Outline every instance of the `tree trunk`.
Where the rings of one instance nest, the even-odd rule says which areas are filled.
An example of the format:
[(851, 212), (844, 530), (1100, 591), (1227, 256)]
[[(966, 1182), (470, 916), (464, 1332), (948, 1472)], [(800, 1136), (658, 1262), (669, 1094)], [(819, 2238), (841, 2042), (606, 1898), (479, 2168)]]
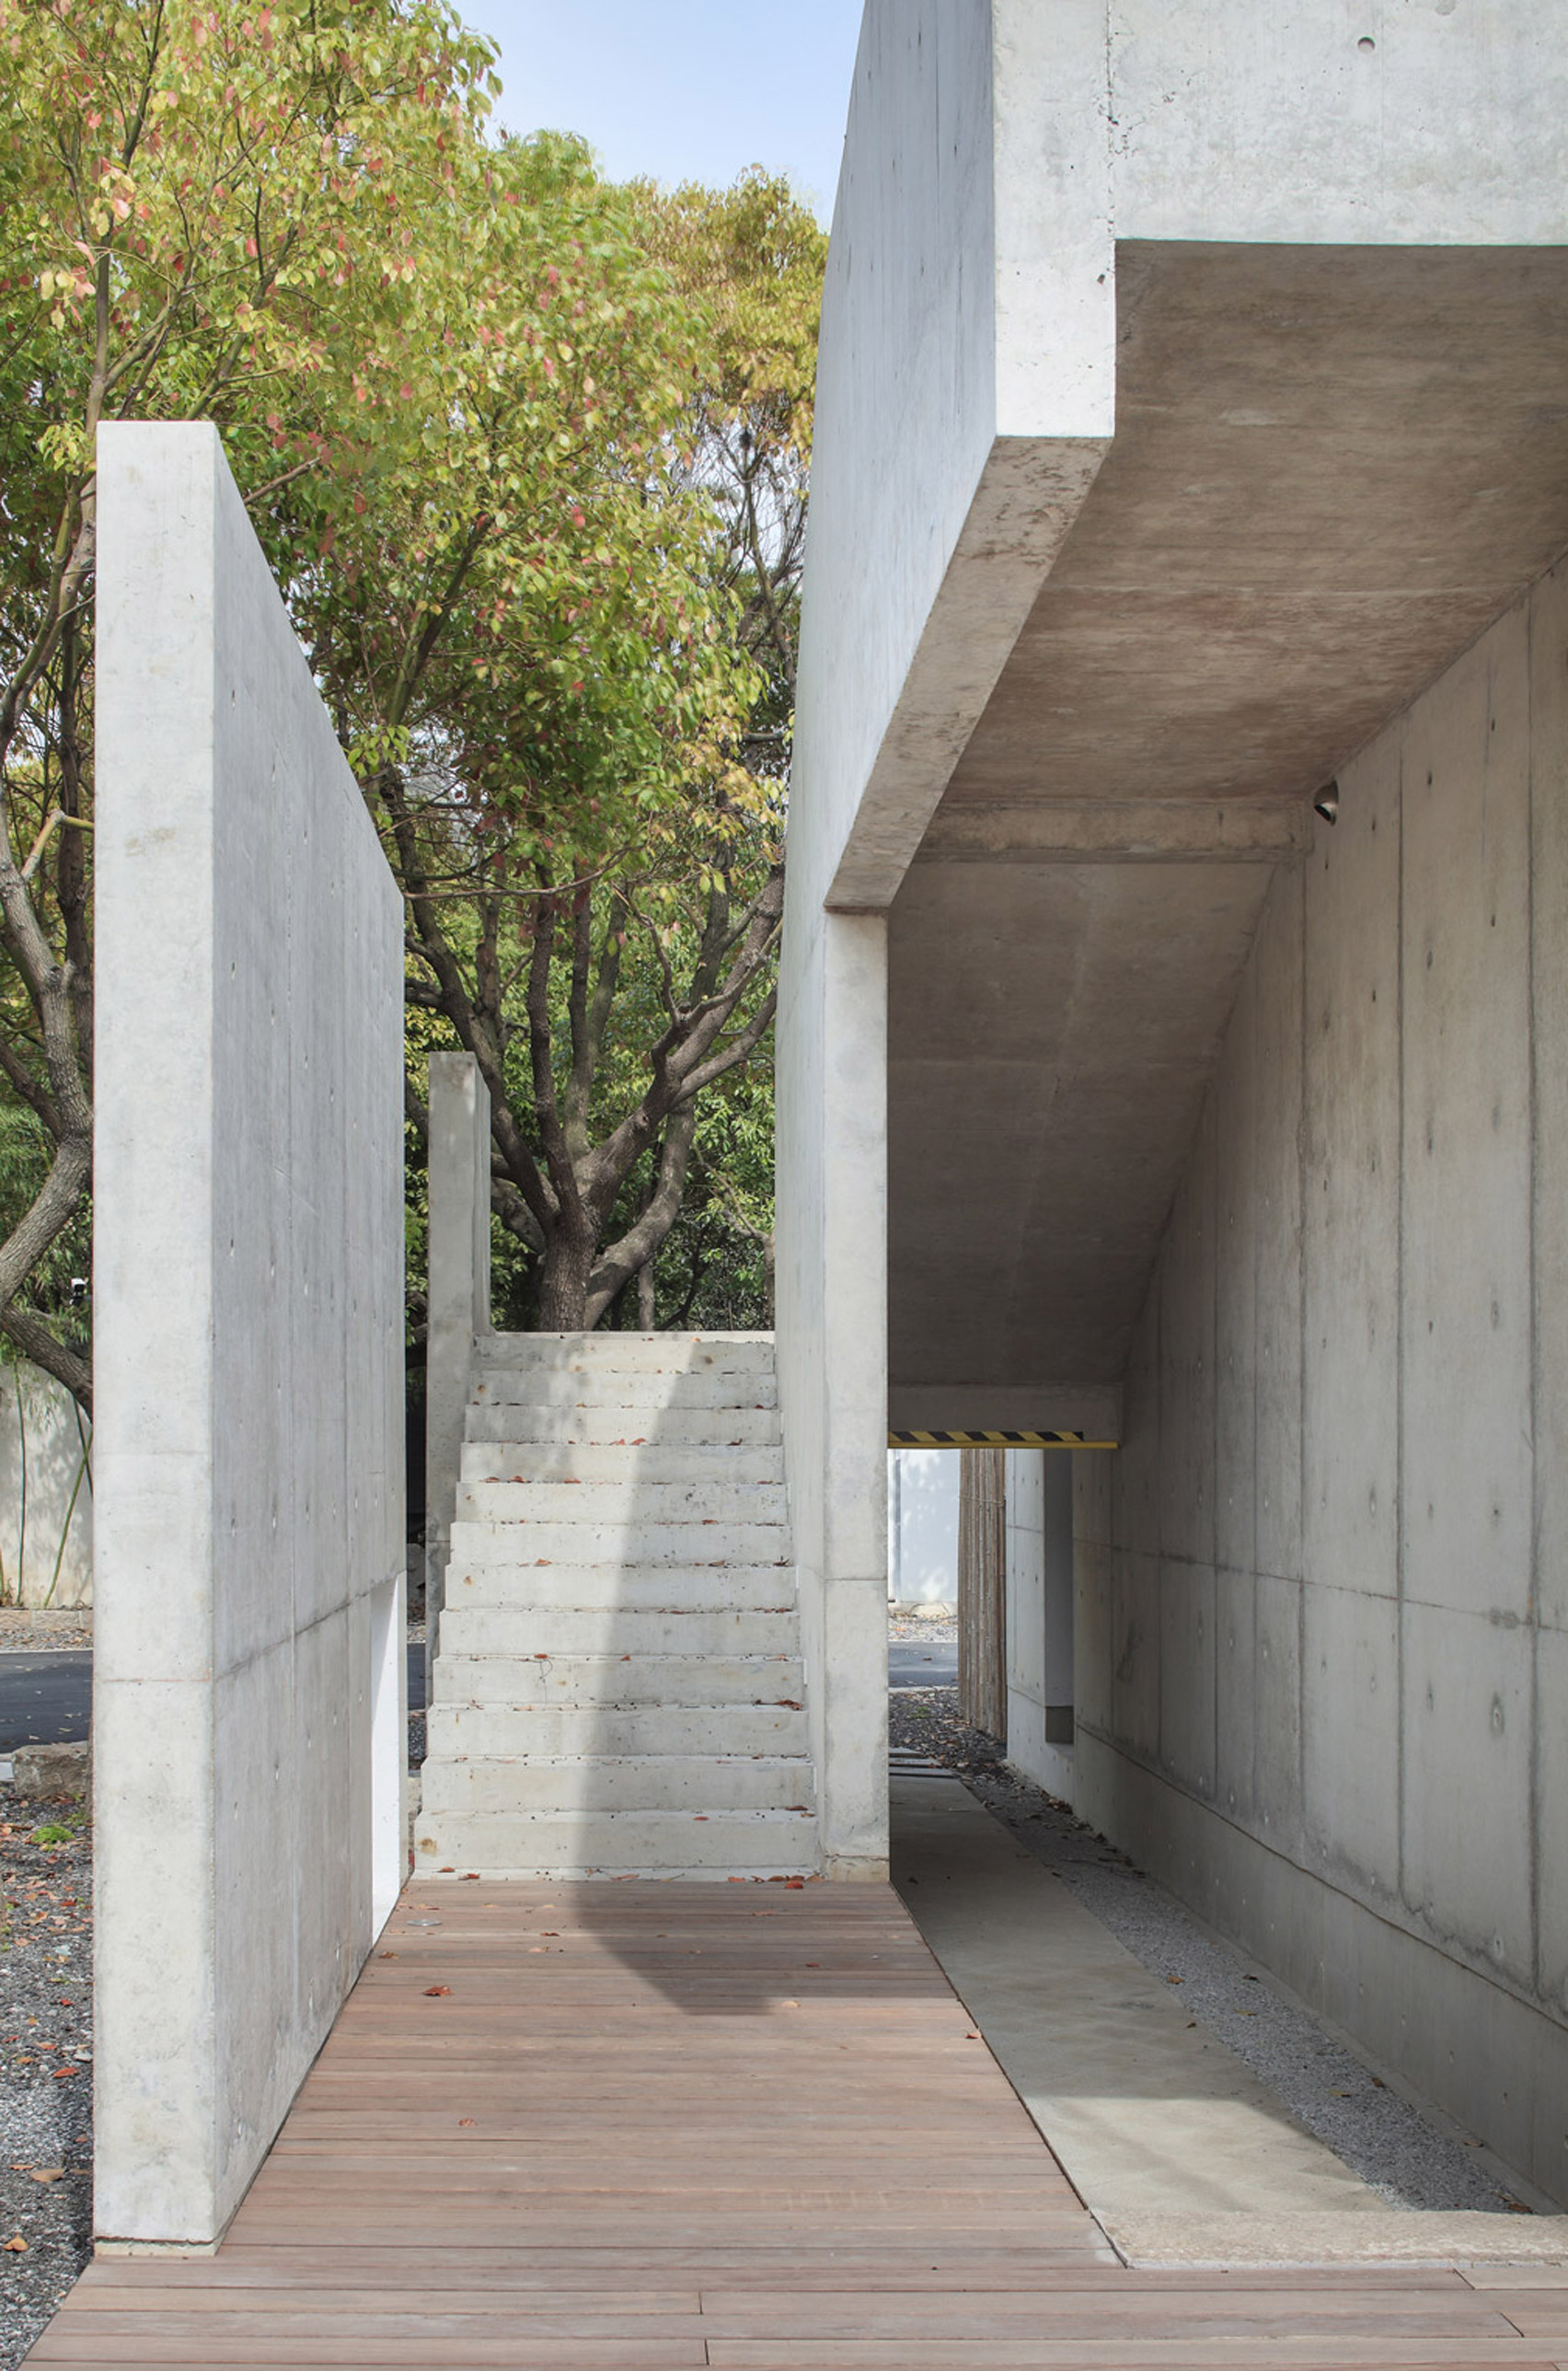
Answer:
[(544, 1332), (574, 1332), (588, 1330), (587, 1301), (589, 1277), (594, 1263), (595, 1238), (571, 1233), (563, 1228), (552, 1231), (547, 1244), (541, 1273), (538, 1320), (538, 1329)]
[(640, 1330), (646, 1332), (656, 1330), (655, 1274), (655, 1262), (651, 1258), (639, 1270), (637, 1278), (638, 1320)]

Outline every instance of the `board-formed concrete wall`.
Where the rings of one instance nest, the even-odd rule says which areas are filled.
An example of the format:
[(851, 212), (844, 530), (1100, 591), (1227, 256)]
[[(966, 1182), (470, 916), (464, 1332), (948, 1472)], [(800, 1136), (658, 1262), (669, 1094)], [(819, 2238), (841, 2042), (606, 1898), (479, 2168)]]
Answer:
[(97, 2231), (110, 2243), (210, 2243), (237, 2204), (393, 1901), (401, 1877), (403, 1735), (401, 911), (395, 885), (210, 426), (106, 426), (98, 444), (96, 1271)]
[(0, 1604), (62, 1609), (90, 1604), (92, 1594), (92, 1428), (65, 1388), (30, 1362), (19, 1359), (0, 1366)]
[(1134, 1344), (1120, 1453), (1076, 1457), (1077, 1808), (1550, 2195), (1568, 2202), (1568, 573), (1554, 571), (1340, 774), (1340, 820), (1275, 880)]

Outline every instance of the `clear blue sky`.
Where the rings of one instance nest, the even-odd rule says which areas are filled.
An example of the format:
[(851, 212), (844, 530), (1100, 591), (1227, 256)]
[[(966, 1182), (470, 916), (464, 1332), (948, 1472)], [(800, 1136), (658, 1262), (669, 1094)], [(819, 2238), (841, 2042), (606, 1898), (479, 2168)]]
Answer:
[(668, 184), (688, 179), (723, 186), (752, 163), (786, 173), (825, 224), (832, 211), (862, 0), (785, 0), (783, 6), (747, 6), (747, 0), (459, 0), (463, 17), (499, 44), (504, 89), (498, 120), (515, 132), (551, 128), (578, 132), (590, 142), (612, 179), (647, 175)]

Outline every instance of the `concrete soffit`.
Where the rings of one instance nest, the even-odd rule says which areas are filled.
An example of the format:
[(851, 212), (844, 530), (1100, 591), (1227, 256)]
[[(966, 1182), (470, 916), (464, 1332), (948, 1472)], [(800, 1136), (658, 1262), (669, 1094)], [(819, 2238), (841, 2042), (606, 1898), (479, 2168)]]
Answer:
[(996, 438), (877, 757), (824, 904), (831, 912), (879, 911), (890, 906), (1110, 446), (1110, 438)]

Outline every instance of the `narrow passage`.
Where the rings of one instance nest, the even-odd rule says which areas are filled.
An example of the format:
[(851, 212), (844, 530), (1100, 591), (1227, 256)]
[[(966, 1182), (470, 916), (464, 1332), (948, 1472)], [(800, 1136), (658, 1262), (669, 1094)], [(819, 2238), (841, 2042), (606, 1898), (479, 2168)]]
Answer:
[(1489, 2288), (1451, 2268), (1343, 2274), (1136, 2273), (1124, 2269), (1066, 2181), (889, 1888), (753, 1885), (424, 1883), (409, 1888), (223, 2247), (207, 2260), (98, 2260), (29, 2358), (39, 2365), (357, 2365), (386, 2371), (548, 2365), (550, 2371), (973, 2371), (976, 2362), (1005, 2371), (1216, 2371), (1216, 2366), (1568, 2366), (1568, 2284), (1533, 2285), (1528, 2273)]

